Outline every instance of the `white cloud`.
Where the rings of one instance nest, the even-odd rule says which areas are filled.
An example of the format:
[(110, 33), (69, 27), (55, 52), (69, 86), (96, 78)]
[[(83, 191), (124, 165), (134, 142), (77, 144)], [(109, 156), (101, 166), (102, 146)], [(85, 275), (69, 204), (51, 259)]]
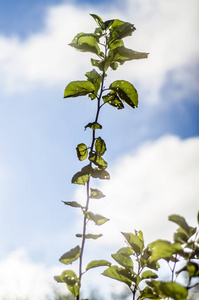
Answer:
[(57, 267), (47, 268), (43, 265), (34, 263), (30, 261), (24, 249), (19, 249), (14, 252), (10, 253), (3, 261), (0, 261), (0, 283), (1, 287), (0, 292), (0, 299), (5, 299), (14, 300), (17, 296), (21, 299), (27, 299), (31, 300), (46, 299), (46, 295), (53, 296), (53, 290), (56, 289), (60, 291), (60, 293), (66, 292), (66, 287), (63, 285), (59, 285), (58, 288), (53, 278), (54, 274), (60, 274), (63, 268)]
[[(193, 88), (197, 88), (195, 75), (190, 67), (198, 62), (199, 46), (197, 42), (198, 14), (198, 4), (197, 0), (188, 1), (184, 0), (168, 1), (148, 0), (150, 1), (126, 0), (123, 4), (123, 10), (120, 9), (120, 3), (115, 3), (113, 10), (108, 14), (102, 8), (98, 7), (96, 13), (100, 14), (103, 19), (120, 18), (135, 23), (137, 30), (130, 39), (127, 39), (127, 44), (135, 50), (151, 52), (149, 58), (146, 60), (134, 62), (122, 66), (119, 73), (112, 73), (113, 77), (124, 76), (130, 80), (132, 79), (137, 82), (137, 87), (142, 86), (143, 93), (147, 93), (146, 100), (154, 102), (158, 100), (160, 90), (165, 81), (166, 77), (168, 71), (176, 71), (175, 82), (181, 85), (186, 79), (187, 85), (183, 88), (184, 93), (189, 91)], [(0, 56), (0, 77), (6, 92), (26, 91), (32, 88), (36, 88), (40, 85), (50, 86), (63, 85), (68, 81), (83, 78), (85, 72), (89, 69), (87, 59), (86, 61), (87, 54), (79, 53), (67, 45), (72, 39), (76, 33), (83, 31), (87, 32), (96, 26), (89, 14), (95, 10), (95, 6), (85, 6), (83, 11), (81, 6), (74, 6), (71, 4), (66, 4), (48, 8), (45, 17), (45, 28), (39, 33), (29, 36), (26, 40), (22, 41), (18, 37), (8, 38), (1, 35), (0, 40), (1, 53)], [(189, 70), (181, 75), (178, 71), (182, 67)]]
[[(94, 232), (98, 231), (104, 233), (104, 237), (100, 241), (106, 247), (113, 245), (120, 247), (124, 245), (121, 231), (128, 232), (134, 232), (134, 229), (139, 230), (143, 230), (146, 241), (150, 242), (155, 239), (162, 238), (171, 240), (173, 233), (178, 226), (168, 221), (169, 214), (178, 214), (184, 216), (187, 221), (192, 225), (196, 225), (197, 212), (199, 209), (198, 200), (199, 188), (198, 184), (199, 172), (199, 138), (192, 138), (185, 140), (181, 140), (174, 136), (166, 136), (154, 142), (146, 143), (135, 153), (119, 158), (114, 168), (110, 168), (111, 180), (100, 184), (99, 188), (107, 196), (99, 200), (92, 200), (90, 210), (110, 218), (110, 221), (100, 227), (90, 225), (89, 229)], [(78, 189), (76, 197), (78, 202), (82, 197), (82, 189)], [(95, 187), (93, 182), (93, 188)]]

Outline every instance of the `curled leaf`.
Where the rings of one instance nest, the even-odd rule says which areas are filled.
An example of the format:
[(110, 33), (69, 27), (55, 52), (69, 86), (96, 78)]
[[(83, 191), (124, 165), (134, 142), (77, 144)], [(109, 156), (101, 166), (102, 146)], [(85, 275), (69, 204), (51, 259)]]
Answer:
[(110, 89), (115, 91), (120, 99), (130, 106), (130, 107), (134, 108), (138, 106), (138, 95), (137, 91), (133, 85), (129, 82), (124, 80), (116, 80), (118, 81), (114, 81), (109, 87)]
[(77, 260), (80, 255), (81, 250), (79, 246), (75, 246), (77, 247), (73, 248), (69, 251), (63, 254), (59, 260), (62, 263), (66, 264), (70, 264), (74, 261)]

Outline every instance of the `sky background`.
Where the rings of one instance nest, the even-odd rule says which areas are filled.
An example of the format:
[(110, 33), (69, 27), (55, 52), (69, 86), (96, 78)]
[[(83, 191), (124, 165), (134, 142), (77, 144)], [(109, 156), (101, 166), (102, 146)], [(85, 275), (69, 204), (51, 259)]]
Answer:
[[(84, 131), (84, 126), (94, 118), (96, 103), (90, 101), (87, 97), (63, 99), (64, 88), (71, 80), (85, 80), (84, 74), (93, 68), (90, 63), (91, 54), (77, 52), (68, 45), (78, 32), (92, 32), (97, 26), (88, 13), (98, 14), (105, 20), (116, 18), (133, 23), (137, 29), (131, 37), (125, 39), (125, 45), (133, 50), (150, 53), (147, 60), (131, 61), (118, 68), (118, 72), (109, 71), (106, 85), (117, 79), (125, 79), (133, 83), (139, 93), (139, 108), (134, 110), (128, 107), (121, 111), (105, 105), (102, 110), (99, 121), (103, 126), (100, 136), (106, 141), (107, 147), (105, 158), (109, 165), (110, 181), (93, 183), (107, 196), (101, 200), (91, 202), (91, 209), (111, 219), (101, 228), (90, 226), (89, 231), (104, 233), (103, 238), (89, 243), (85, 257), (86, 261), (105, 258), (111, 260), (110, 255), (125, 245), (120, 232), (125, 231), (143, 230), (147, 243), (157, 238), (171, 239), (175, 226), (167, 221), (168, 215), (174, 213), (183, 215), (191, 225), (196, 225), (196, 217), (198, 209), (199, 179), (199, 126), (198, 122), (199, 108), (199, 42), (198, 38), (199, 20), (199, 4), (197, 0), (131, 0), (97, 1), (63, 1), (45, 0), (41, 1), (9, 0), (0, 2), (0, 199), (0, 299), (6, 296), (31, 296), (31, 300), (45, 299), (45, 295), (52, 292), (53, 276), (66, 268), (58, 262), (60, 255), (79, 244), (74, 235), (81, 230), (81, 216), (77, 210), (64, 206), (61, 201), (82, 201), (85, 196), (84, 188), (71, 184), (71, 177), (84, 166), (76, 158), (75, 148), (80, 142), (89, 143), (91, 138), (89, 130)], [(86, 279), (90, 286), (99, 281), (104, 285), (106, 280), (97, 274), (94, 283), (92, 270)], [(114, 283), (110, 279), (108, 283), (111, 288)], [(122, 290), (123, 286), (118, 284), (118, 289)]]

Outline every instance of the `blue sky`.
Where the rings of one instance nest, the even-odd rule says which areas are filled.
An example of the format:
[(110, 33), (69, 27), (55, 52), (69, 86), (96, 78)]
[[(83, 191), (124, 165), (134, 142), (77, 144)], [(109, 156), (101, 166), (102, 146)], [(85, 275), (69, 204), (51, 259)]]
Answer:
[[(127, 63), (120, 67), (117, 72), (110, 72), (107, 84), (116, 79), (126, 79), (134, 84), (139, 94), (139, 109), (132, 110), (128, 107), (120, 111), (104, 106), (100, 118), (103, 128), (100, 134), (107, 143), (106, 157), (111, 175), (111, 181), (102, 184), (97, 183), (107, 196), (101, 203), (93, 203), (93, 209), (112, 219), (104, 229), (107, 234), (98, 244), (99, 252), (107, 256), (124, 244), (119, 232), (123, 230), (143, 229), (149, 240), (163, 235), (167, 238), (171, 238), (174, 227), (168, 225), (167, 216), (171, 213), (183, 214), (190, 222), (195, 223), (198, 206), (198, 187), (197, 180), (199, 173), (199, 127), (198, 123), (199, 105), (198, 68), (199, 64), (198, 21), (198, 1), (152, 1), (125, 0), (121, 10), (121, 1), (114, 1), (114, 8), (102, 1), (45, 1), (36, 1), (1, 1), (0, 6), (0, 80), (1, 84), (0, 97), (0, 235), (1, 239), (0, 258), (0, 270), (7, 270), (8, 276), (11, 265), (20, 263), (25, 273), (36, 270), (53, 275), (60, 266), (58, 259), (66, 251), (76, 245), (77, 241), (73, 236), (80, 228), (79, 213), (63, 206), (61, 201), (73, 200), (82, 201), (82, 189), (70, 183), (71, 178), (83, 165), (76, 159), (75, 148), (78, 143), (90, 141), (89, 130), (84, 131), (84, 126), (93, 119), (96, 104), (83, 97), (76, 99), (63, 99), (63, 92), (67, 82), (84, 79), (84, 73), (92, 69), (89, 55), (77, 52), (68, 46), (75, 34), (82, 31), (88, 32), (95, 29), (95, 24), (89, 13), (99, 14), (104, 20), (117, 18), (134, 23), (137, 29), (133, 36), (126, 40), (127, 46), (139, 51), (150, 52), (149, 59)], [(47, 286), (45, 291), (40, 288), (40, 296), (33, 293), (32, 300), (41, 299), (48, 289), (48, 285), (43, 278), (43, 286)], [(6, 275), (0, 272), (0, 279), (4, 278), (4, 288), (0, 293), (13, 292), (12, 288), (6, 285)], [(92, 255), (88, 252), (88, 259), (95, 259)], [(14, 291), (19, 292), (14, 285)]]

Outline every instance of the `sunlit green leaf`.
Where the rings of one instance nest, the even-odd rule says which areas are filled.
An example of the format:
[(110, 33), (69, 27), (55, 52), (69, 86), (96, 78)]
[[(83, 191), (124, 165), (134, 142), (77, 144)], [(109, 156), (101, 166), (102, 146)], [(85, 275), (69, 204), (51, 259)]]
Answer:
[[(94, 240), (99, 238), (103, 236), (102, 234), (95, 235), (91, 234), (86, 234), (85, 237), (87, 239), (94, 239)], [(84, 236), (81, 234), (76, 234), (76, 237), (82, 238)]]
[(111, 61), (110, 66), (112, 70), (116, 70), (118, 67), (118, 63), (116, 62), (112, 62)]
[(138, 95), (137, 91), (132, 84), (127, 81), (123, 80), (116, 80), (118, 81), (114, 81), (109, 87), (111, 89), (115, 91), (120, 99), (126, 103), (131, 107), (134, 108), (138, 106)]
[(151, 250), (151, 253), (150, 262), (153, 262), (158, 260), (162, 258), (168, 260), (170, 260), (171, 259), (173, 254), (176, 254), (183, 250), (180, 243), (175, 243), (171, 244), (169, 241), (163, 240), (157, 240), (148, 245), (148, 246)]
[(97, 166), (102, 169), (103, 169), (107, 168), (107, 164), (108, 165), (106, 161), (100, 156), (96, 153), (90, 153), (89, 158), (89, 160), (95, 164)]
[(104, 102), (110, 104), (112, 106), (117, 108), (118, 109), (123, 109), (124, 107), (123, 103), (122, 102), (117, 95), (115, 91), (112, 91), (110, 92), (106, 95), (102, 97)]
[(172, 299), (179, 300), (184, 300), (187, 298), (188, 294), (188, 292), (186, 288), (178, 283), (174, 282), (170, 282), (156, 281), (153, 280), (153, 281), (147, 283), (149, 286), (154, 287), (157, 289), (161, 296), (165, 298), (167, 297), (171, 297)]
[(114, 19), (110, 19), (112, 20), (108, 20), (104, 22), (105, 26), (105, 30), (106, 30), (111, 26), (114, 21)]
[(176, 274), (182, 273), (180, 272), (185, 271), (189, 273), (189, 277), (191, 278), (192, 277), (198, 277), (199, 275), (199, 264), (195, 263), (197, 262), (188, 261), (186, 265), (178, 271), (177, 270)]
[[(77, 276), (74, 271), (70, 270), (65, 270), (67, 271), (64, 271), (60, 277), (63, 283), (64, 282), (65, 282), (69, 291), (75, 296), (78, 296), (79, 294), (79, 280)], [(59, 282), (61, 282), (60, 280)]]
[(98, 137), (95, 141), (95, 150), (97, 154), (101, 156), (105, 153), (106, 149), (106, 145), (104, 141), (101, 137)]
[(161, 297), (153, 291), (154, 290), (147, 286), (142, 290), (140, 292), (140, 298), (141, 300), (144, 299), (157, 299), (155, 300), (161, 299)]
[(86, 270), (88, 270), (92, 268), (104, 266), (111, 266), (111, 263), (106, 260), (94, 260), (92, 261), (87, 265)]
[(54, 275), (54, 280), (59, 283), (63, 282), (61, 275), (56, 275), (55, 277)]
[(135, 231), (137, 236), (142, 240), (142, 241), (144, 245), (144, 240), (143, 233), (140, 229), (139, 231)]
[(154, 261), (155, 262), (150, 262), (151, 252), (151, 250), (147, 247), (148, 248), (144, 249), (143, 253), (141, 255), (140, 259), (140, 263), (142, 267), (142, 268), (147, 267), (154, 270), (158, 270), (160, 266), (158, 262)]
[(168, 217), (169, 220), (179, 225), (188, 235), (190, 238), (196, 231), (196, 229), (192, 227), (189, 226), (184, 218), (184, 217), (177, 215), (173, 214)]
[(96, 199), (100, 199), (106, 196), (101, 192), (101, 191), (97, 189), (92, 189), (91, 187), (90, 192), (91, 190), (90, 197), (91, 198)]
[(91, 122), (93, 123), (88, 123), (85, 127), (85, 129), (89, 127), (90, 128), (94, 130), (98, 129), (102, 129), (102, 127), (99, 123), (95, 122)]
[(82, 161), (86, 159), (88, 155), (88, 153), (87, 146), (83, 143), (79, 144), (78, 144), (76, 148), (77, 156), (80, 161)]
[(133, 268), (133, 263), (132, 259), (128, 256), (124, 255), (121, 253), (116, 253), (111, 255), (114, 260), (122, 266), (126, 268)]
[(86, 182), (88, 182), (90, 175), (88, 174), (86, 174), (80, 171), (81, 172), (77, 172), (72, 178), (71, 182), (75, 184), (85, 185)]
[(94, 34), (98, 36), (99, 37), (101, 37), (103, 35), (103, 31), (101, 27), (99, 27), (95, 29)]
[(74, 261), (77, 260), (80, 255), (81, 250), (79, 246), (76, 246), (76, 247), (72, 249), (64, 254), (63, 254), (59, 260), (62, 263), (66, 264), (70, 264)]
[(95, 168), (92, 173), (91, 176), (94, 178), (105, 179), (109, 180), (110, 179), (110, 175), (107, 171), (103, 169)]
[(119, 271), (124, 270), (123, 268), (120, 268), (116, 266), (111, 266), (107, 268), (102, 274), (113, 279), (120, 281), (126, 284), (130, 287), (132, 282), (133, 281), (124, 276), (120, 274), (119, 275)]
[(62, 201), (64, 204), (72, 207), (78, 208), (82, 208), (82, 206), (78, 203), (75, 201), (68, 202)]
[(123, 233), (122, 231), (122, 233), (126, 239), (128, 243), (137, 254), (141, 254), (144, 246), (143, 242), (139, 237), (132, 233)]
[(128, 257), (134, 253), (135, 252), (131, 249), (133, 248), (127, 247), (124, 247), (120, 248), (117, 252), (117, 254), (121, 254)]
[(76, 50), (84, 52), (90, 52), (94, 53), (98, 55), (100, 54), (100, 49), (98, 43), (98, 39), (96, 35), (94, 34), (78, 33), (80, 34), (77, 34), (69, 45), (75, 48)]
[(71, 81), (66, 87), (64, 93), (64, 98), (74, 97), (83, 96), (95, 91), (95, 87), (91, 82), (87, 81)]
[(98, 67), (100, 71), (103, 71), (104, 69), (104, 62), (99, 60), (93, 59), (91, 57), (91, 62), (92, 66), (97, 67)]
[(146, 271), (145, 271), (141, 274), (141, 278), (142, 280), (145, 279), (154, 278), (152, 279), (158, 278), (158, 275), (155, 273), (149, 270)]
[(110, 51), (113, 51), (113, 53), (114, 54), (109, 53), (109, 55), (111, 54), (112, 58), (113, 57), (112, 61), (119, 62), (121, 64), (122, 64), (126, 61), (138, 59), (143, 59), (148, 57), (149, 53), (139, 52), (123, 47), (125, 46), (121, 46)]
[(123, 47), (124, 45), (124, 43), (122, 39), (118, 40), (117, 40), (111, 43), (110, 45), (110, 49), (113, 50), (117, 48), (118, 47)]
[(96, 21), (97, 25), (99, 25), (104, 31), (105, 27), (103, 20), (98, 16), (99, 15), (94, 14), (90, 14), (94, 19)]
[(115, 19), (111, 25), (110, 32), (110, 36), (109, 45), (114, 42), (115, 42), (115, 40), (121, 39), (128, 36), (131, 36), (133, 32), (135, 29), (134, 25), (130, 23), (121, 21), (122, 20)]
[(179, 243), (183, 244), (187, 242), (189, 238), (189, 236), (180, 226), (177, 230), (177, 232), (175, 232), (173, 238), (175, 242), (179, 242)]
[(93, 171), (92, 166), (91, 168), (90, 164), (86, 166), (81, 169), (81, 171), (76, 173), (72, 178), (72, 183), (76, 184), (85, 185), (85, 184), (89, 179), (89, 178), (91, 175)]
[(140, 276), (136, 275), (135, 271), (134, 273), (132, 268), (124, 267), (126, 268), (123, 268), (119, 270), (118, 271), (119, 274), (127, 278), (133, 282), (137, 284), (139, 284), (139, 277)]
[(95, 224), (100, 226), (101, 225), (108, 221), (109, 221), (109, 219), (101, 215), (92, 213), (93, 212), (87, 212), (88, 218), (93, 221), (94, 221)]
[(88, 79), (88, 81), (89, 81), (95, 86), (95, 90), (94, 94), (91, 94), (89, 95), (92, 100), (96, 98), (98, 90), (99, 90), (102, 79), (101, 75), (94, 69), (92, 71), (88, 72), (85, 74)]

